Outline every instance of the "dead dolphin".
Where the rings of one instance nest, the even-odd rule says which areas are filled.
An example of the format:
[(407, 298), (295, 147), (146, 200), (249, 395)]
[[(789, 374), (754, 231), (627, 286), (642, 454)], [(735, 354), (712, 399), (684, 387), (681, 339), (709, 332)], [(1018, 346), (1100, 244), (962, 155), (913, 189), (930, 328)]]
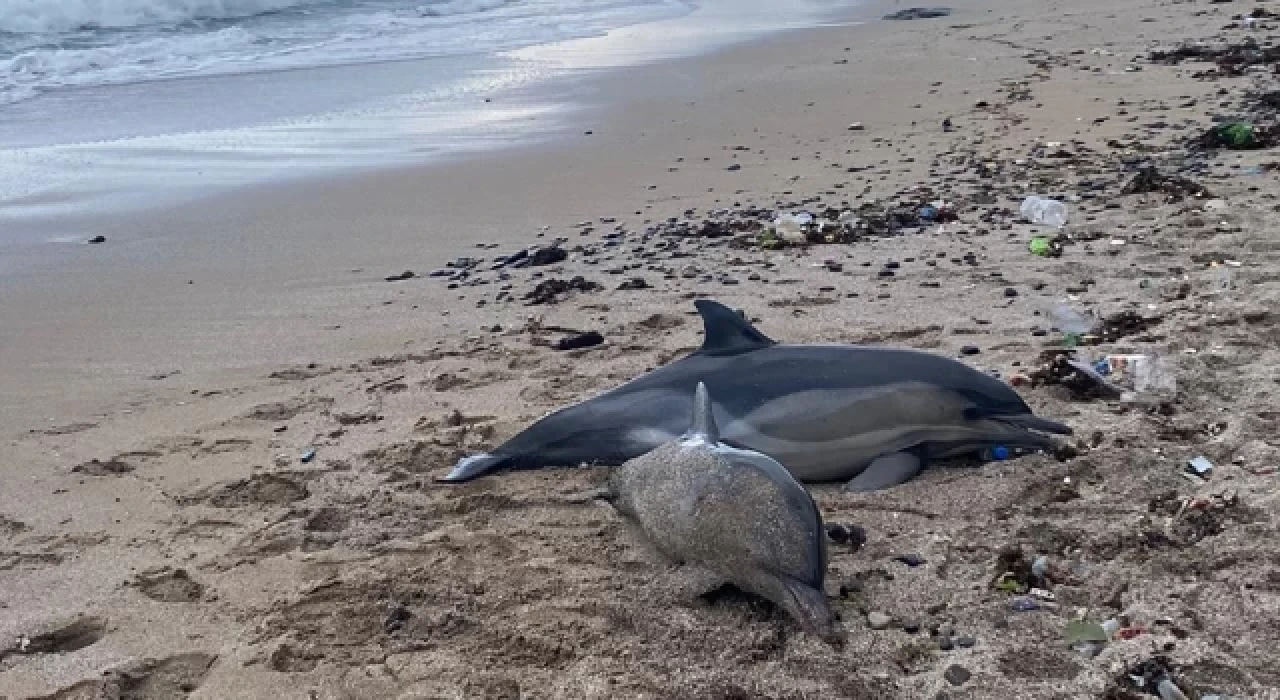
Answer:
[(1000, 380), (950, 358), (911, 349), (845, 345), (784, 345), (769, 339), (736, 312), (714, 301), (694, 302), (705, 324), (705, 342), (699, 351), (588, 400), (550, 413), (491, 452), (462, 458), (443, 481), (462, 482), (496, 470), (589, 464), (617, 466), (683, 434), (698, 382), (704, 382), (714, 397), (714, 413), (725, 442), (769, 455), (805, 482), (849, 480), (849, 488), (866, 491), (889, 487), (913, 478), (929, 459), (964, 455), (1001, 445), (1014, 449), (1049, 449), (1056, 443), (1038, 431), (1070, 435), (1069, 426), (1035, 416), (1015, 391)]
[(670, 559), (714, 577), (716, 583), (729, 583), (772, 601), (799, 622), (805, 630), (837, 646), (843, 642), (843, 630), (830, 609), (823, 589), (827, 564), (826, 535), (819, 510), (808, 492), (781, 464), (763, 454), (726, 445), (720, 442), (706, 386), (697, 384), (691, 429), (679, 438), (622, 465), (610, 474), (607, 497), (620, 513), (636, 524), (657, 550)]

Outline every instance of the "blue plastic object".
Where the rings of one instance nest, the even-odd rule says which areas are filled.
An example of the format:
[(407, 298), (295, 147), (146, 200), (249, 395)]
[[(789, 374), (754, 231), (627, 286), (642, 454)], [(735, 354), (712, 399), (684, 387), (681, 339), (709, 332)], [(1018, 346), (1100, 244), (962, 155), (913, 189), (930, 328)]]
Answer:
[(936, 219), (938, 216), (938, 210), (932, 206), (923, 206), (919, 211), (919, 216), (921, 219), (930, 221)]
[(1094, 370), (1099, 374), (1105, 376), (1109, 374), (1111, 370), (1110, 363), (1105, 359), (1100, 359), (1093, 364)]
[(990, 449), (992, 458), (997, 461), (1007, 460), (1010, 456), (1010, 452), (1008, 447), (1001, 445), (997, 445)]

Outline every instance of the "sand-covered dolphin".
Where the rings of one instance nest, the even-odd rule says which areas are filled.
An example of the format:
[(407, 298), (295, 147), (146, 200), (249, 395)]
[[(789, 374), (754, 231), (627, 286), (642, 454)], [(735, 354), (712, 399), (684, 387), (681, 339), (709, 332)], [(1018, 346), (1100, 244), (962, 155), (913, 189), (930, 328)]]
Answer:
[(805, 482), (847, 481), (850, 489), (865, 491), (890, 487), (913, 478), (930, 459), (964, 455), (1000, 445), (1013, 449), (1049, 449), (1056, 443), (1038, 431), (1070, 435), (1069, 426), (1035, 416), (1014, 390), (1000, 380), (950, 358), (911, 349), (846, 345), (785, 345), (773, 341), (728, 307), (710, 300), (694, 302), (704, 322), (705, 340), (699, 351), (588, 400), (550, 413), (491, 452), (462, 458), (443, 481), (461, 482), (498, 470), (591, 464), (616, 466), (684, 434), (698, 382), (704, 382), (714, 398), (714, 415), (724, 442), (767, 454)]
[(781, 464), (761, 453), (721, 444), (706, 386), (698, 383), (690, 429), (684, 435), (612, 470), (608, 484), (608, 499), (667, 558), (710, 575), (716, 583), (731, 583), (740, 589), (773, 601), (809, 632), (837, 646), (843, 643), (844, 632), (828, 603), (823, 589), (828, 560), (825, 530), (820, 512), (810, 494)]

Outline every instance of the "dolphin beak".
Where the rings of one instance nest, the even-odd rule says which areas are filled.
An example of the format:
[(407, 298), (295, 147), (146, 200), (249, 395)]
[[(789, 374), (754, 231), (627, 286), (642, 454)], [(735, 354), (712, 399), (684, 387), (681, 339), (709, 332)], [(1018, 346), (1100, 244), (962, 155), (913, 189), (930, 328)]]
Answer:
[(459, 483), (469, 481), (496, 469), (505, 460), (487, 453), (482, 453), (460, 459), (454, 467), (446, 476), (436, 479), (437, 482), (450, 483)]

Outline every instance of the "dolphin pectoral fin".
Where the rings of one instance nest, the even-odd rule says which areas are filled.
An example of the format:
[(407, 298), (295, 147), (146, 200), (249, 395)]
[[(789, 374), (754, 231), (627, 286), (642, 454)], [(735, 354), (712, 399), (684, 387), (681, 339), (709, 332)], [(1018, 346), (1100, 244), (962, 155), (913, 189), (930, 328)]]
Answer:
[(809, 633), (822, 639), (834, 647), (841, 648), (845, 642), (845, 631), (833, 613), (828, 603), (824, 592), (785, 574), (776, 576), (782, 590), (781, 600), (775, 601)]
[(487, 453), (482, 453), (461, 458), (447, 475), (436, 479), (437, 482), (456, 483), (469, 481), (499, 468), (503, 465), (506, 459)]
[(845, 484), (845, 490), (863, 492), (875, 491), (892, 487), (906, 482), (918, 475), (923, 468), (923, 459), (909, 452), (896, 452), (878, 457), (859, 474)]
[(724, 305), (710, 300), (702, 299), (695, 301), (695, 307), (703, 319), (705, 339), (699, 353), (707, 355), (734, 355), (776, 345), (777, 343), (760, 332), (738, 313)]

